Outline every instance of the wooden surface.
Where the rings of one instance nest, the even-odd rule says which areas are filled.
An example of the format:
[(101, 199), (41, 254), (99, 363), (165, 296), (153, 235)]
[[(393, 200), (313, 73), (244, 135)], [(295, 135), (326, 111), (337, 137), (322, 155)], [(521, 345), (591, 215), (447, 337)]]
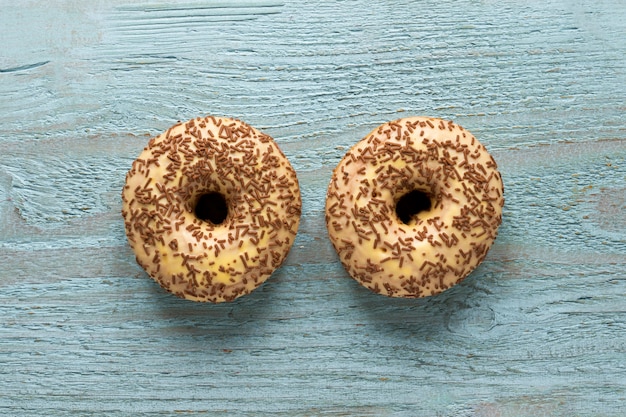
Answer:
[[(10, 416), (154, 415), (415, 416), (622, 416), (626, 407), (626, 6), (622, 0), (387, 1), (293, 2), (274, 0), (204, 1), (25, 1), (2, 2), (0, 46), (0, 414)], [(256, 292), (230, 305), (194, 304), (166, 294), (136, 264), (124, 236), (120, 194), (126, 172), (149, 138), (177, 121), (207, 114), (235, 116), (274, 136), (299, 174), (304, 208), (300, 231), (286, 263)], [(441, 295), (423, 300), (395, 300), (371, 294), (346, 275), (326, 236), (323, 211), (325, 192), (332, 170), (349, 146), (382, 122), (409, 115), (428, 115), (452, 119), (474, 133), (498, 160), (505, 183), (506, 207), (499, 237), (484, 263), (463, 283)]]

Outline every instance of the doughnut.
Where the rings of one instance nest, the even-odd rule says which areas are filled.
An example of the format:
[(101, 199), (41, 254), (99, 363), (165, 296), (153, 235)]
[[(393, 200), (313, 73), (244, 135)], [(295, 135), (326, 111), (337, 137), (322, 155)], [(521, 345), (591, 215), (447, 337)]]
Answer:
[(297, 233), (301, 211), (301, 199), (296, 173), (273, 139), (239, 120), (209, 116), (176, 124), (160, 135), (152, 138), (128, 171), (122, 193), (122, 210), (127, 238), (139, 265), (166, 290), (185, 299), (202, 302), (217, 302), (231, 301), (250, 292), (262, 284), (284, 261)]
[(409, 117), (382, 124), (350, 149), (335, 168), (327, 192), (325, 219), (330, 240), (347, 272), (359, 283), (376, 293), (392, 297), (418, 298), (438, 294), (463, 280), (484, 258), (496, 238), (504, 204), (502, 180), (494, 159), (472, 134), (453, 122), (428, 117)]

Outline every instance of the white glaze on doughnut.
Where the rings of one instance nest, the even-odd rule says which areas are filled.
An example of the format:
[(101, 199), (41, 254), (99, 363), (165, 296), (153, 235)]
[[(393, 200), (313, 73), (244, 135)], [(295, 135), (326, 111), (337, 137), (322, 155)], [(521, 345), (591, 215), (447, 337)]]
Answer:
[[(122, 195), (126, 234), (139, 264), (164, 288), (180, 297), (195, 301), (230, 301), (257, 288), (282, 264), (295, 238), (301, 213), (301, 199), (295, 171), (271, 137), (238, 120), (208, 116), (177, 124), (161, 135), (151, 139), (128, 173)], [(226, 219), (218, 225), (195, 217), (195, 206), (200, 196), (213, 192), (219, 193), (226, 198), (228, 212)]]
[[(328, 190), (326, 204), (326, 223), (330, 239), (346, 269), (353, 278), (374, 292), (394, 297), (423, 297), (440, 293), (464, 279), (484, 258), (497, 235), (504, 203), (503, 184), (494, 159), (470, 133), (452, 122), (434, 118), (410, 117), (383, 124), (374, 130), (350, 149), (335, 169)], [(431, 208), (414, 215), (406, 225), (396, 215), (396, 204), (401, 197), (414, 190), (420, 191), (430, 196)]]

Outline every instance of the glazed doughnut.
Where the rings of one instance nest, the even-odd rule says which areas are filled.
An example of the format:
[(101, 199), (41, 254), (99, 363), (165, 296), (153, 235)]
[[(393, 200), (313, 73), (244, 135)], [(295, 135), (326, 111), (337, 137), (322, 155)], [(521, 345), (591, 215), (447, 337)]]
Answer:
[(231, 301), (257, 288), (282, 264), (294, 240), (299, 224), (301, 209), (301, 200), (296, 173), (271, 137), (238, 120), (208, 116), (176, 124), (164, 133), (150, 140), (127, 174), (122, 196), (126, 235), (138, 262), (163, 288), (180, 297), (191, 300), (216, 302)]
[(495, 239), (502, 218), (503, 184), (494, 159), (470, 133), (452, 122), (434, 118), (410, 117), (382, 124), (350, 149), (334, 170), (327, 194), (325, 219), (330, 239), (348, 273), (357, 281), (374, 292), (393, 297), (423, 297), (440, 293), (464, 279), (484, 258)]

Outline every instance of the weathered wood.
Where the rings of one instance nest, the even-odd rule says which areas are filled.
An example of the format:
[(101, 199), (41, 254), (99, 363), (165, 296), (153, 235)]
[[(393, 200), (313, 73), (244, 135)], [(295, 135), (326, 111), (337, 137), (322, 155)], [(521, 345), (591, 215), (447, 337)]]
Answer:
[[(626, 5), (619, 0), (588, 3), (565, 1), (285, 2), (272, 0), (212, 1), (73, 2), (57, 0), (24, 2), (4, 8), (0, 16), (0, 268), (0, 414), (16, 416), (139, 415), (143, 414), (246, 415), (622, 416), (626, 407), (626, 42)], [(237, 117), (273, 135), (299, 174), (304, 210), (299, 235), (285, 265), (257, 291), (229, 305), (187, 303), (163, 292), (137, 265), (124, 237), (120, 195), (125, 173), (150, 137), (177, 121), (210, 113)], [(422, 300), (394, 300), (371, 294), (346, 276), (326, 236), (323, 208), (330, 173), (348, 147), (381, 122), (412, 114), (451, 118), (479, 137), (499, 163), (505, 183), (506, 205), (499, 237), (484, 263), (465, 281), (442, 295)]]

